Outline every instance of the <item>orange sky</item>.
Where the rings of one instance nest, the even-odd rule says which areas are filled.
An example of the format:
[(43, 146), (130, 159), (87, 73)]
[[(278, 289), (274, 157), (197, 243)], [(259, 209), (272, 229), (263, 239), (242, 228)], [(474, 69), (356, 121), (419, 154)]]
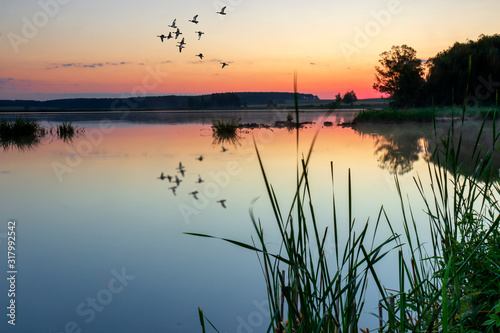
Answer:
[[(26, 98), (46, 99), (59, 97), (175, 94), (195, 94), (232, 91), (293, 91), (293, 72), (298, 71), (299, 92), (316, 94), (321, 98), (333, 98), (336, 93), (354, 89), (359, 98), (379, 97), (373, 89), (374, 73), (380, 54), (394, 45), (406, 44), (416, 49), (418, 57), (425, 59), (450, 46), (456, 41), (476, 40), (480, 34), (495, 34), (499, 28), (497, 15), (500, 11), (500, 1), (485, 0), (478, 3), (462, 0), (433, 1), (397, 0), (376, 1), (360, 0), (351, 4), (326, 0), (275, 2), (235, 0), (206, 1), (194, 0), (172, 3), (155, 0), (135, 2), (89, 0), (84, 3), (67, 0), (26, 0), (21, 3), (2, 1), (0, 15), (0, 99)], [(174, 18), (182, 33), (179, 38), (161, 42), (157, 35), (169, 33)], [(181, 54), (175, 44), (185, 37), (186, 44)], [(228, 15), (223, 16), (216, 13), (223, 5)], [(198, 13), (198, 25), (189, 22)], [(206, 32), (199, 41), (195, 31)], [(194, 55), (202, 52), (205, 56), (202, 61)], [(221, 68), (220, 61), (230, 63), (225, 69)]]

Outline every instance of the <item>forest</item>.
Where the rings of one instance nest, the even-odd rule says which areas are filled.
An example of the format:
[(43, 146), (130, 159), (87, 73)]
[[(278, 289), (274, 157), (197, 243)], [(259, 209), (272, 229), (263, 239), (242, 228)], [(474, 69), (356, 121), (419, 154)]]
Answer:
[(500, 87), (500, 34), (489, 36), (482, 35), (475, 41), (457, 42), (449, 48), (426, 60), (419, 59), (414, 49), (407, 45), (393, 46), (391, 50), (382, 53), (379, 60), (380, 66), (376, 67), (376, 81), (372, 87), (390, 100), (392, 106), (398, 108), (404, 107), (441, 106), (459, 105), (465, 102), (470, 106), (477, 106), (498, 105), (498, 91)]

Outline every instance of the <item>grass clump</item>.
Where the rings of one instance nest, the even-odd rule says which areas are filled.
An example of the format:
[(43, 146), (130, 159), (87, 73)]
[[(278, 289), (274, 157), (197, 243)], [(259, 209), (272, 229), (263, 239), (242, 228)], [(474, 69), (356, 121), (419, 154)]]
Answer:
[(20, 117), (13, 120), (7, 120), (3, 118), (0, 121), (0, 146), (5, 150), (16, 148), (20, 150), (32, 149), (36, 147), (46, 135), (54, 135), (65, 142), (70, 141), (76, 136), (84, 133), (84, 129), (76, 127), (69, 122), (64, 122), (61, 124), (57, 125), (55, 129), (51, 126), (48, 130), (39, 124), (39, 123), (32, 119), (24, 117)]
[(239, 119), (232, 119), (227, 121), (219, 120), (213, 120), (212, 123), (212, 130), (219, 136), (226, 136), (235, 135), (239, 125)]
[(19, 117), (14, 120), (7, 120), (3, 118), (0, 121), (0, 144), (5, 151), (11, 148), (16, 147), (21, 150), (30, 149), (39, 144), (40, 140), (45, 134), (45, 129), (35, 121), (31, 119), (23, 117)]
[(66, 142), (67, 141), (71, 141), (75, 136), (83, 133), (84, 129), (75, 126), (70, 122), (62, 122), (61, 124), (57, 125), (56, 130), (57, 137), (62, 140)]
[(35, 121), (31, 119), (23, 117), (19, 117), (12, 121), (9, 121), (3, 118), (0, 121), (0, 137), (4, 139), (33, 136), (40, 134), (42, 127)]

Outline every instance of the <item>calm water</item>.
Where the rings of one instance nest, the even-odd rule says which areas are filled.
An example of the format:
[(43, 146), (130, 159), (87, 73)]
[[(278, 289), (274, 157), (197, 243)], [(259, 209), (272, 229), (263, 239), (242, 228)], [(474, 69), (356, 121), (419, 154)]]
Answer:
[[(250, 201), (259, 196), (253, 211), (261, 220), (268, 235), (270, 248), (278, 248), (272, 214), (252, 141), (257, 143), (269, 178), (284, 209), (288, 210), (295, 184), (297, 148), (295, 131), (275, 128), (240, 131), (238, 142), (220, 144), (212, 138), (211, 120), (241, 117), (243, 122), (271, 123), (276, 120), (284, 120), (287, 115), (264, 112), (241, 114), (229, 112), (215, 114), (154, 112), (140, 113), (45, 114), (36, 116), (46, 127), (67, 120), (86, 129), (85, 134), (68, 143), (48, 136), (34, 149), (21, 151), (17, 149), (0, 150), (0, 227), (1, 265), (3, 280), (7, 277), (7, 221), (16, 220), (16, 332), (107, 332), (200, 332), (197, 309), (201, 307), (208, 318), (223, 332), (264, 332), (269, 322), (263, 276), (255, 253), (221, 241), (184, 235), (183, 232), (199, 232), (247, 242), (254, 233), (249, 216)], [(403, 190), (411, 199), (415, 214), (424, 228), (428, 222), (420, 211), (421, 203), (411, 178), (419, 174), (425, 181), (427, 173), (425, 146), (433, 125), (387, 126), (353, 129), (335, 125), (352, 119), (353, 112), (336, 113), (327, 118), (334, 126), (324, 126), (321, 112), (309, 112), (301, 119), (315, 122), (300, 131), (299, 155), (306, 154), (317, 128), (321, 128), (313, 153), (309, 171), (314, 204), (322, 227), (330, 225), (332, 216), (332, 191), (329, 162), (334, 161), (336, 198), (340, 221), (347, 221), (347, 174), (350, 167), (353, 183), (353, 212), (360, 226), (368, 220), (375, 221), (382, 204), (397, 228), (401, 213), (394, 183), (394, 173), (398, 173)], [(8, 286), (2, 282), (0, 286), (1, 330), (15, 331), (7, 322)], [(386, 283), (393, 284), (392, 263), (390, 257), (380, 264), (381, 271), (387, 271)], [(162, 172), (182, 180), (174, 195), (168, 180), (157, 179)], [(377, 293), (371, 291), (365, 312), (373, 312)], [(333, 255), (333, 235), (327, 242), (327, 255)], [(378, 322), (368, 314), (365, 327)], [(177, 169), (180, 161), (185, 168), (184, 177)], [(198, 200), (188, 193), (198, 191)], [(226, 208), (216, 201), (225, 199)], [(205, 182), (196, 183), (200, 176)]]

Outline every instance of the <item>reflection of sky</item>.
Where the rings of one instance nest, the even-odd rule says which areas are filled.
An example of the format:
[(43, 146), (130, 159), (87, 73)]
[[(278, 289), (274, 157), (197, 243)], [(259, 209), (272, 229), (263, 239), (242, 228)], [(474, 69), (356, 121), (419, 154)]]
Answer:
[[(18, 329), (25, 331), (62, 331), (67, 322), (74, 321), (85, 331), (151, 332), (156, 331), (183, 332), (199, 330), (197, 307), (202, 307), (206, 315), (222, 331), (234, 331), (242, 318), (246, 319), (257, 307), (252, 303), (266, 301), (263, 278), (255, 254), (223, 242), (185, 235), (181, 232), (198, 232), (249, 242), (253, 231), (248, 212), (251, 200), (260, 196), (254, 208), (256, 216), (260, 217), (271, 245), (276, 242), (270, 207), (252, 141), (255, 138), (269, 179), (285, 212), (293, 195), (296, 176), (296, 134), (285, 129), (261, 129), (243, 133), (239, 146), (227, 145), (228, 151), (223, 153), (220, 146), (213, 146), (210, 126), (197, 124), (175, 125), (133, 125), (113, 127), (100, 138), (97, 126), (87, 128), (86, 134), (94, 137), (94, 145), (84, 135), (68, 145), (56, 140), (44, 140), (37, 150), (26, 152), (0, 152), (1, 172), (0, 220), (14, 218), (18, 221), (19, 303)], [(385, 170), (380, 169), (374, 153), (374, 139), (369, 136), (360, 136), (351, 129), (333, 126), (322, 128), (314, 148), (309, 169), (310, 184), (320, 227), (331, 225), (332, 207), (330, 161), (334, 162), (336, 196), (339, 220), (347, 221), (347, 171), (352, 170), (353, 212), (361, 227), (370, 216), (373, 222), (382, 204), (396, 221), (401, 218), (392, 176)], [(95, 297), (113, 278), (112, 270), (121, 271), (136, 277), (89, 323), (75, 312), (78, 305), (89, 297)], [(414, 170), (400, 179), (404, 191), (415, 194), (411, 177), (416, 170), (425, 175), (426, 165), (419, 160)], [(300, 154), (305, 154), (317, 128), (313, 125), (301, 131)], [(161, 173), (178, 176), (183, 180), (175, 197), (168, 188), (173, 185), (157, 179)], [(187, 170), (184, 179), (175, 169), (181, 160)], [(61, 182), (52, 167), (69, 164), (60, 174)], [(196, 190), (200, 191), (200, 201), (195, 201), (188, 193)], [(226, 198), (227, 210), (215, 202)], [(199, 174), (206, 181), (196, 185)], [(6, 297), (1, 297), (1, 306), (6, 305)], [(203, 154), (203, 162), (195, 159)], [(329, 249), (335, 246), (330, 238)]]

